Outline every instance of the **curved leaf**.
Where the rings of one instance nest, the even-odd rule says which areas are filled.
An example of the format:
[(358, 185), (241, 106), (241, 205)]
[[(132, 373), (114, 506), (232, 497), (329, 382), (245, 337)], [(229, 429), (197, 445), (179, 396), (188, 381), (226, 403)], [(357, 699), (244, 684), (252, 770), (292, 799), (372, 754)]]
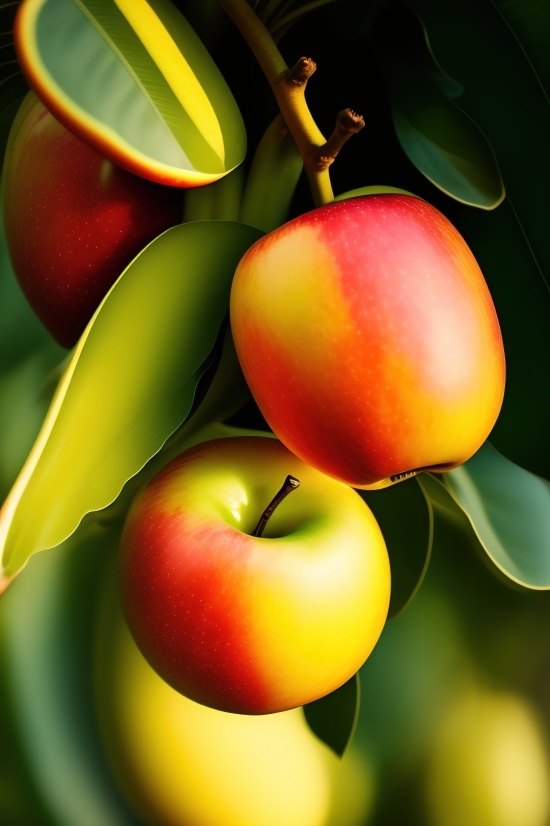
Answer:
[(441, 476), (441, 482), (468, 517), (483, 547), (492, 561), (508, 578), (525, 587), (539, 590), (550, 589), (550, 483), (512, 463), (498, 452), (490, 443), (486, 442), (478, 452), (465, 464)]
[[(239, 221), (243, 187), (244, 183), (244, 170), (241, 165), (223, 178), (205, 187), (200, 187), (187, 190), (185, 194), (184, 205), (184, 221), (213, 220), (222, 220)], [(248, 220), (241, 223), (250, 223)]]
[(548, 45), (550, 38), (550, 0), (490, 0), (508, 24), (525, 50), (548, 96), (550, 96), (550, 59)]
[(95, 528), (95, 535), (75, 548), (72, 539), (51, 553), (36, 556), (0, 604), (6, 650), (5, 669), (10, 691), (10, 707), (19, 741), (29, 766), (31, 778), (52, 821), (59, 826), (138, 826), (138, 821), (128, 809), (115, 783), (102, 750), (95, 718), (93, 687), (93, 624), (97, 609), (98, 594), (108, 566), (110, 570), (118, 536)]
[(4, 578), (15, 575), (32, 553), (57, 545), (72, 533), (87, 512), (103, 509), (117, 497), (126, 481), (138, 472), (161, 447), (191, 411), (197, 383), (206, 367), (227, 310), (233, 272), (244, 251), (262, 235), (259, 230), (240, 224), (227, 222), (197, 222), (172, 228), (155, 240), (132, 262), (107, 295), (82, 336), (57, 391), (39, 437), (0, 515), (0, 541)]
[(401, 145), (411, 162), (436, 186), (450, 196), (466, 204), (484, 209), (493, 209), (501, 203), (505, 194), (497, 164), (493, 152), (479, 129), (453, 102), (449, 101), (430, 77), (420, 71), (407, 73), (390, 84), (394, 126)]
[(359, 672), (333, 692), (303, 707), (305, 718), (312, 732), (323, 742), (333, 750), (338, 757), (342, 757), (348, 745), (351, 741), (357, 725), (360, 707), (360, 678)]
[(424, 25), (435, 58), (445, 71), (459, 82), (465, 90), (460, 99), (460, 107), (483, 131), (495, 152), (506, 190), (536, 260), (548, 285), (550, 281), (550, 249), (548, 242), (547, 204), (550, 185), (550, 166), (548, 162), (548, 146), (550, 142), (550, 101), (535, 71), (527, 53), (506, 21), (489, 0), (407, 0), (408, 4), (418, 15)]
[(384, 537), (389, 555), (391, 572), (391, 595), (388, 616), (393, 618), (408, 606), (418, 591), (425, 577), (430, 560), (433, 538), (433, 515), (430, 503), (419, 484), (416, 477), (377, 491), (357, 491), (372, 511)]
[(490, 440), (517, 464), (550, 478), (550, 433), (547, 424), (550, 413), (550, 393), (547, 378), (550, 367), (550, 253), (546, 218), (550, 176), (547, 151), (550, 140), (550, 106), (548, 74), (544, 73), (540, 45), (545, 33), (547, 0), (541, 3), (462, 0), (408, 0), (424, 23), (435, 57), (465, 88), (459, 104), (480, 126), (494, 148), (507, 190), (507, 199), (499, 209), (482, 215), (472, 210), (456, 210), (455, 221), (478, 259), (489, 284), (501, 323), (507, 359), (507, 383), (503, 409)]
[(270, 125), (262, 137), (254, 156), (253, 162), (248, 176), (241, 209), (240, 220), (269, 232), (283, 224), (287, 217), (291, 201), (303, 169), (303, 161), (299, 151), (280, 114)]
[(57, 359), (57, 347), (46, 345), (35, 352), (21, 362), (14, 368), (0, 376), (0, 503), (4, 500), (15, 480), (39, 431), (47, 411), (55, 386), (50, 386), (49, 377), (55, 367)]
[[(193, 408), (182, 426), (170, 437), (162, 448), (137, 475), (128, 480), (120, 494), (111, 506), (95, 516), (103, 523), (111, 524), (114, 520), (124, 519), (136, 492), (151, 480), (167, 463), (194, 444), (216, 438), (235, 435), (253, 435), (219, 424), (239, 410), (250, 399), (250, 392), (239, 364), (230, 329), (227, 326), (218, 364), (212, 365), (215, 371), (212, 377), (209, 369), (198, 384)], [(208, 385), (205, 394), (201, 392), (203, 383)]]
[(494, 154), (487, 140), (476, 124), (449, 97), (456, 97), (461, 86), (444, 74), (433, 59), (426, 43), (421, 25), (409, 10), (403, 9), (392, 17), (392, 25), (388, 32), (382, 23), (375, 28), (375, 39), (382, 66), (388, 82), (393, 120), (398, 139), (409, 160), (436, 186), (450, 196), (466, 204), (488, 210), (493, 209), (501, 203), (505, 195), (503, 184)]
[(243, 122), (233, 96), (208, 53), (187, 22), (168, 0), (24, 0), (16, 20), (15, 36), (19, 59), (30, 84), (52, 113), (70, 130), (84, 139), (113, 162), (149, 179), (176, 186), (197, 186), (220, 178), (243, 161), (246, 148), (246, 136)]

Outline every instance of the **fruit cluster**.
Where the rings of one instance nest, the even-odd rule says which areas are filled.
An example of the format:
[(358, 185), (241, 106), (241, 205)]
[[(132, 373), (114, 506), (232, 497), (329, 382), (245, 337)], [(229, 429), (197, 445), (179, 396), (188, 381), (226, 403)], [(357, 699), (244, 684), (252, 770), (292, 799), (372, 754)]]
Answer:
[[(374, 490), (395, 484), (422, 471), (445, 472), (468, 460), (487, 438), (502, 405), (505, 375), (503, 344), (494, 305), (478, 265), (460, 234), (438, 210), (413, 195), (387, 191), (330, 202), (268, 233), (246, 252), (235, 273), (231, 296), (231, 329), (241, 367), (254, 399), (277, 439), (257, 436), (207, 441), (177, 456), (139, 493), (129, 512), (122, 539), (121, 590), (128, 623), (139, 647), (160, 675), (185, 696), (219, 710), (260, 715), (293, 708), (323, 697), (348, 681), (369, 655), (382, 631), (390, 599), (390, 570), (384, 540), (371, 511), (353, 488)], [(14, 269), (31, 306), (57, 340), (68, 348), (76, 343), (119, 274), (150, 241), (182, 220), (181, 185), (204, 184), (230, 170), (206, 171), (204, 180), (182, 173), (171, 189), (152, 161), (145, 180), (120, 166), (123, 140), (109, 150), (110, 121), (100, 134), (79, 116), (79, 100), (69, 114), (62, 94), (55, 118), (45, 106), (57, 100), (54, 80), (37, 75), (25, 39), (38, 3), (29, 0), (20, 15), (20, 50), (34, 91), (25, 99), (14, 123), (8, 145), (3, 195), (7, 240)], [(128, 19), (137, 32), (140, 24), (128, 8)], [(220, 137), (214, 128), (209, 152)], [(291, 481), (273, 498), (286, 476)], [(292, 82), (306, 84), (298, 73)]]

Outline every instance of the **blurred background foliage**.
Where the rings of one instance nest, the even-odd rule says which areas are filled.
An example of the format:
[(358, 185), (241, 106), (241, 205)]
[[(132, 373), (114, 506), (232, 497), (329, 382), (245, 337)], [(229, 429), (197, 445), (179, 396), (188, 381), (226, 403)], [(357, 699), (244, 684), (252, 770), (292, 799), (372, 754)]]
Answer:
[[(361, 709), (354, 739), (341, 763), (308, 732), (300, 712), (270, 718), (261, 734), (239, 728), (237, 717), (223, 724), (174, 695), (138, 657), (120, 619), (112, 573), (117, 541), (116, 528), (93, 524), (84, 543), (68, 540), (55, 551), (36, 555), (0, 602), (0, 822), (6, 826), (128, 826), (144, 824), (293, 826), (342, 826), (547, 826), (550, 822), (550, 698), (549, 593), (516, 586), (491, 564), (468, 520), (449, 493), (412, 480), (398, 487), (399, 504), (386, 506), (382, 497), (372, 506), (386, 532), (394, 569), (400, 572), (389, 621), (377, 647), (361, 671)], [(347, 145), (332, 169), (335, 193), (377, 183), (407, 189), (434, 204), (460, 229), (479, 260), (494, 298), (504, 337), (508, 368), (505, 404), (490, 440), (503, 456), (531, 472), (550, 479), (550, 252), (547, 229), (550, 126), (550, 2), (546, 0), (346, 0), (276, 3), (261, 0), (256, 5), (278, 39), (287, 63), (309, 54), (319, 66), (307, 89), (310, 106), (324, 134), (331, 133), (335, 113), (347, 105), (364, 115), (367, 127)], [(0, 236), (0, 499), (5, 497), (37, 433), (55, 386), (65, 354), (45, 333), (22, 298)], [(277, 113), (269, 88), (247, 49), (214, 0), (176, 2), (207, 45), (235, 95), (249, 132), (248, 170), (258, 141)], [(5, 146), (9, 124), (26, 89), (16, 65), (9, 32), (16, 3), (1, 6), (0, 146)], [(267, 427), (251, 401), (229, 421), (240, 427)], [(307, 182), (301, 177), (289, 210), (292, 217), (312, 208)], [(211, 812), (200, 821), (191, 787), (210, 800)], [(197, 215), (192, 196), (188, 197), (187, 216)], [(407, 506), (421, 496), (422, 509)]]

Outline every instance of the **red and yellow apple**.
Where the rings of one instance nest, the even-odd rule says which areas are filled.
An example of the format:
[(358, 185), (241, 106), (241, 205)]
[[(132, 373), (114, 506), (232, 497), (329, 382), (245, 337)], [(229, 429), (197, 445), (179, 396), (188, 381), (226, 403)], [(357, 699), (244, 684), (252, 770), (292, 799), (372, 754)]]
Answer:
[[(220, 710), (246, 714), (262, 714), (286, 710), (308, 703), (336, 689), (354, 674), (369, 655), (383, 628), (389, 603), (390, 571), (384, 540), (372, 513), (354, 490), (304, 464), (275, 439), (260, 437), (238, 437), (211, 441), (193, 447), (168, 464), (138, 496), (129, 513), (121, 542), (121, 597), (127, 621), (136, 642), (151, 665), (173, 687), (191, 699)], [(289, 473), (300, 479), (300, 487), (273, 512), (263, 536), (251, 535), (264, 509)]]
[(300, 708), (262, 717), (224, 713), (197, 704), (173, 690), (152, 669), (137, 648), (113, 600), (104, 598), (98, 638), (95, 681), (102, 734), (115, 778), (142, 823), (157, 826), (364, 826), (372, 807), (375, 783), (373, 767), (367, 757), (352, 746), (341, 761), (311, 733)]
[(244, 255), (235, 275), (231, 298), (231, 324), (240, 363), (259, 408), (276, 435), (297, 456), (327, 474), (358, 488), (382, 486), (418, 470), (446, 471), (466, 461), (485, 441), (499, 413), (504, 392), (505, 368), (503, 345), (494, 305), (480, 269), (461, 235), (437, 209), (413, 196), (392, 193), (358, 197), (321, 207), (292, 221), (261, 239)]
[(31, 91), (24, 101), (13, 125), (5, 159), (3, 181), (3, 206), (8, 248), (15, 273), (31, 306), (44, 325), (59, 343), (69, 348), (74, 345), (99, 304), (113, 283), (135, 256), (160, 233), (182, 221), (182, 196), (180, 191), (149, 182), (115, 166), (68, 131), (53, 117)]

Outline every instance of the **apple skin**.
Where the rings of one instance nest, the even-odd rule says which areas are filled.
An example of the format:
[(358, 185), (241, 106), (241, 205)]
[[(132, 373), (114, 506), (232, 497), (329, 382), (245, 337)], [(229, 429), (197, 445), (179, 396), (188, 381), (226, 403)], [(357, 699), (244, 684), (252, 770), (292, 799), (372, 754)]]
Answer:
[[(153, 479), (132, 505), (122, 535), (120, 571), (122, 605), (132, 634), (145, 657), (161, 677), (186, 697), (219, 710), (245, 714), (266, 714), (290, 709), (314, 700), (336, 689), (354, 674), (370, 654), (382, 630), (388, 610), (391, 574), (384, 539), (372, 514), (355, 491), (304, 464), (275, 439), (260, 437), (237, 437), (201, 443), (180, 455)], [(302, 483), (274, 512), (262, 538), (250, 536), (264, 510), (289, 473)]]
[(448, 470), (466, 461), (483, 444), (495, 422), (503, 400), (505, 369), (503, 343), (492, 299), (477, 263), (460, 234), (438, 210), (416, 197), (399, 194), (378, 194), (336, 202), (299, 217), (261, 239), (243, 256), (236, 273), (231, 294), (231, 325), (241, 366), (256, 402), (273, 431), (292, 452), (324, 473), (359, 488), (379, 487), (397, 480), (392, 477), (421, 469)]
[(340, 760), (311, 733), (300, 709), (258, 717), (228, 714), (197, 704), (174, 691), (151, 668), (137, 648), (120, 613), (118, 603), (111, 597), (112, 579), (103, 595), (95, 652), (95, 686), (100, 725), (105, 749), (119, 787), (143, 824), (151, 826), (335, 826), (364, 826), (372, 809), (376, 782), (372, 760), (352, 746)]
[(5, 229), (11, 261), (21, 287), (34, 311), (47, 329), (62, 346), (73, 347), (108, 290), (132, 259), (159, 234), (182, 221), (182, 196), (180, 191), (151, 183), (115, 166), (68, 131), (51, 115), (32, 91), (24, 101), (12, 128), (4, 168), (3, 193)]

